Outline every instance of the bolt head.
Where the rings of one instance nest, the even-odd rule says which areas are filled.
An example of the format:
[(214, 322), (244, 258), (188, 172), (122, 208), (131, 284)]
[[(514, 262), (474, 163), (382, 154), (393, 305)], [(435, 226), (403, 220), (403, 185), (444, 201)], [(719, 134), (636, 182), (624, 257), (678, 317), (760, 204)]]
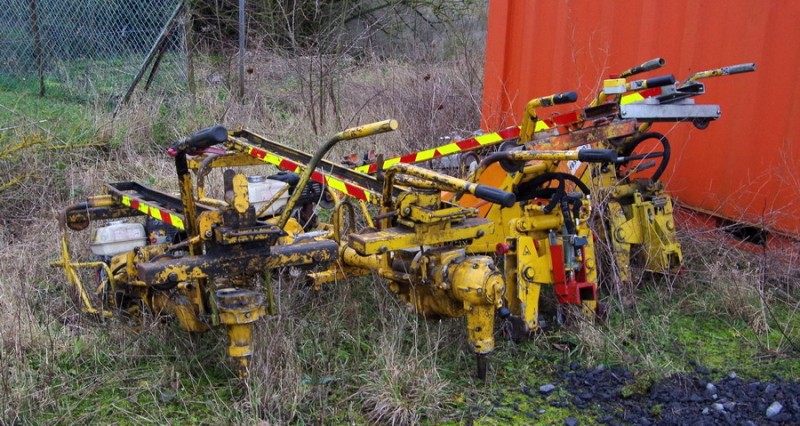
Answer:
[(523, 271), (523, 278), (524, 278), (529, 281), (532, 281), (535, 275), (535, 273), (532, 267), (526, 267)]

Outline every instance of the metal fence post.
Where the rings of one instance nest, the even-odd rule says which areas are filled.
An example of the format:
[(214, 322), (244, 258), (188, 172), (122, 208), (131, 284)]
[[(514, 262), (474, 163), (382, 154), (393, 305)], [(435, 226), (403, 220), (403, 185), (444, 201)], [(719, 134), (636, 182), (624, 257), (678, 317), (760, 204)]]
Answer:
[[(65, 95), (88, 103), (110, 105), (117, 103), (124, 93), (143, 58), (158, 37), (160, 31), (177, 5), (192, 0), (143, 0), (127, 1), (89, 0), (2, 0), (0, 10), (0, 84), (44, 96)], [(173, 80), (186, 78), (185, 50), (180, 45), (184, 28), (182, 24), (176, 33), (167, 37), (160, 51), (163, 55), (158, 76), (151, 80), (152, 86), (165, 90), (174, 90)]]
[(239, 96), (241, 101), (244, 102), (244, 93), (245, 89), (244, 84), (244, 78), (245, 74), (244, 65), (245, 43), (245, 0), (239, 0), (239, 72)]
[(185, 44), (187, 63), (187, 81), (188, 90), (192, 96), (193, 103), (196, 93), (196, 87), (194, 61), (194, 55), (193, 53), (195, 48), (194, 44), (193, 23), (191, 4), (190, 0), (185, 0), (185, 23), (184, 30)]
[(36, 59), (37, 68), (39, 83), (39, 96), (43, 97), (45, 93), (43, 62), (42, 54), (41, 41), (38, 18), (37, 7), (37, 0), (30, 0), (30, 14), (34, 46), (34, 55)]

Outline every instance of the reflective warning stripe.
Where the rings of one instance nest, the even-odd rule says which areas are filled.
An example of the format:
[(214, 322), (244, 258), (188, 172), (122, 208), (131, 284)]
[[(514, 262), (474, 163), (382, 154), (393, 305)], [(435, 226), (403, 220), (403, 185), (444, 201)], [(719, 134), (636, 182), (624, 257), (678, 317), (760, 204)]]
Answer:
[(635, 92), (623, 96), (621, 100), (621, 104), (629, 104), (641, 101), (647, 98), (656, 96), (661, 95), (663, 91), (661, 87), (657, 87)]
[[(417, 163), (461, 152), (492, 145), (508, 140), (518, 138), (520, 134), (520, 126), (514, 126), (492, 133), (482, 135), (450, 143), (437, 147), (384, 160), (383, 165), (384, 171), (396, 163)], [(556, 115), (550, 118), (537, 120), (533, 131), (537, 132), (550, 129), (554, 127), (568, 125), (582, 120), (583, 109), (562, 114)], [(647, 98), (660, 95), (662, 91), (661, 86), (624, 95), (621, 102), (627, 104), (637, 102)], [(377, 162), (353, 168), (358, 172), (370, 174), (376, 173), (378, 168)]]
[(534, 130), (536, 132), (549, 129), (553, 127), (553, 120), (546, 119), (548, 120), (538, 120), (536, 123)]
[(181, 230), (185, 230), (183, 217), (179, 215), (146, 203), (140, 200), (124, 195), (120, 198), (122, 204), (156, 219), (173, 226)]
[[(497, 132), (476, 136), (472, 138), (457, 141), (433, 148), (405, 155), (384, 160), (383, 165), (384, 170), (397, 163), (415, 163), (429, 160), (476, 148), (488, 146), (519, 137), (520, 128), (517, 126), (513, 126)], [(377, 163), (373, 163), (357, 167), (354, 170), (358, 172), (372, 174), (376, 172), (378, 167)], [(537, 130), (541, 128), (545, 129), (550, 127), (545, 123), (540, 120), (537, 124)]]
[[(379, 195), (371, 191), (342, 180), (315, 169), (310, 178), (317, 182), (321, 183), (346, 195), (375, 204), (379, 199)], [(278, 168), (300, 174), (305, 168), (305, 166), (287, 159), (268, 152), (262, 149), (254, 147), (248, 147), (247, 153), (251, 156), (278, 167)]]

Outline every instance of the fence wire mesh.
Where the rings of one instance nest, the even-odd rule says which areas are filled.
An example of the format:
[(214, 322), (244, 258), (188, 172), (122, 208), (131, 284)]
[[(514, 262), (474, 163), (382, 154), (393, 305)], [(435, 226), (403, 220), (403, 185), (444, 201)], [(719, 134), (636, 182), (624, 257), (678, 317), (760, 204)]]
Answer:
[[(40, 76), (48, 92), (59, 92), (92, 100), (104, 97), (113, 101), (124, 94), (165, 25), (183, 0), (4, 0), (5, 7), (0, 8), (0, 82), (18, 89), (28, 85), (33, 90), (39, 90)], [(153, 87), (165, 87), (185, 80), (185, 44), (182, 19), (178, 19), (167, 38), (162, 57), (152, 83)]]

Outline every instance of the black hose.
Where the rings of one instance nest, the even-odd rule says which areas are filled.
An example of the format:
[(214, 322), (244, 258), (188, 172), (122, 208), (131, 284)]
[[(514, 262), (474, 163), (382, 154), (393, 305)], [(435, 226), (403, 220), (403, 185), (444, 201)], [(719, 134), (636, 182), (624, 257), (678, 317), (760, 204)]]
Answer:
[[(639, 144), (649, 139), (658, 139), (663, 149), (662, 160), (651, 177), (651, 181), (655, 182), (660, 178), (666, 169), (670, 158), (671, 151), (669, 141), (663, 134), (656, 132), (648, 132), (638, 136), (626, 144), (622, 147), (621, 156), (624, 157), (630, 156)], [(619, 167), (623, 163), (616, 165)]]
[[(552, 210), (559, 201), (557, 195), (560, 191), (566, 196), (566, 190), (564, 187), (565, 182), (569, 181), (575, 184), (578, 189), (586, 195), (590, 195), (590, 190), (587, 185), (575, 176), (567, 173), (557, 172), (548, 172), (538, 176), (531, 180), (523, 183), (518, 186), (515, 192), (518, 201), (524, 201), (539, 198), (550, 199), (550, 202), (546, 208), (548, 212)], [(559, 181), (559, 187), (543, 187), (544, 184), (552, 181)]]

